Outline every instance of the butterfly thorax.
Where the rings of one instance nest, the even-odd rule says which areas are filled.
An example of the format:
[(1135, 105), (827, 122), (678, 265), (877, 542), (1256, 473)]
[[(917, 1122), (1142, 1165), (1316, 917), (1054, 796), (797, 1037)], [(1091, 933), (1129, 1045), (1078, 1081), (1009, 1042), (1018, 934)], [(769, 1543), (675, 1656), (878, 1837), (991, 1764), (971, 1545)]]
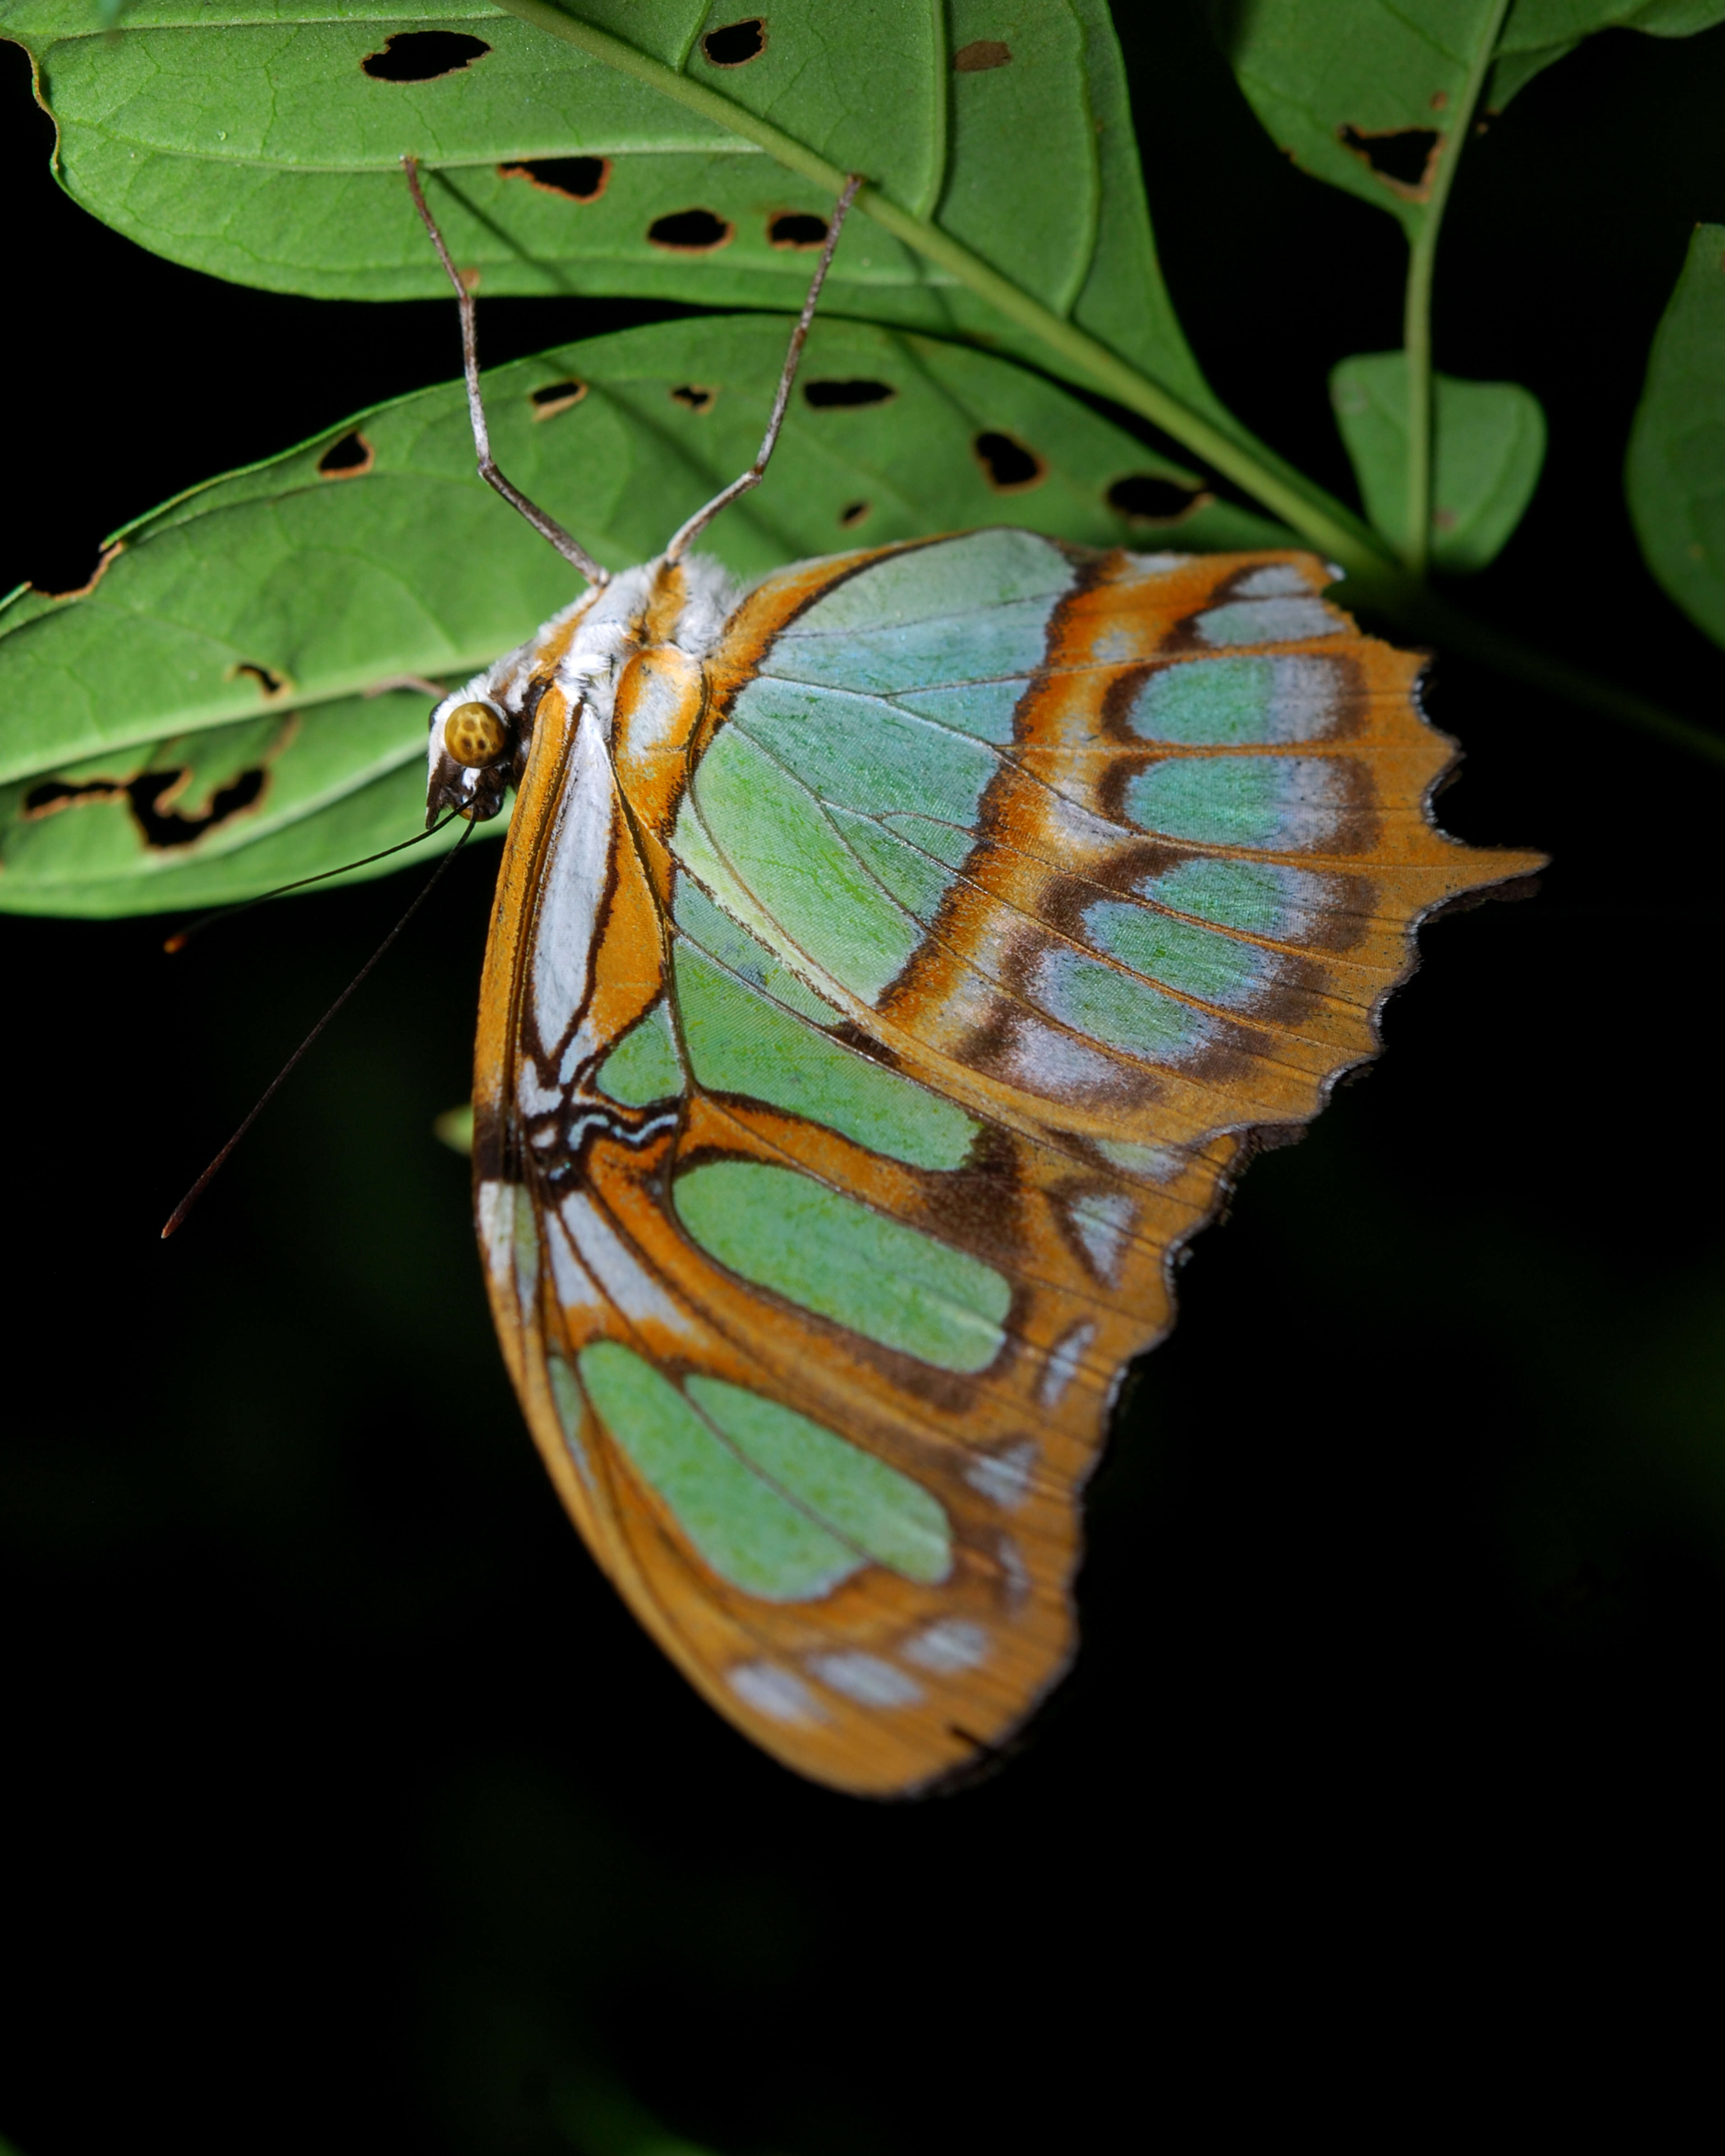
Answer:
[(555, 700), (547, 716), (585, 709), (598, 721), (635, 824), (652, 854), (661, 855), (691, 759), (704, 744), (702, 721), (708, 706), (702, 657), (719, 639), (737, 595), (722, 566), (702, 557), (658, 561), (621, 572), (555, 615), (527, 642), (504, 655), (437, 705), (430, 717), (427, 823), (451, 810), (476, 823), (499, 814), (508, 788), (521, 783), (536, 720), (547, 697)]

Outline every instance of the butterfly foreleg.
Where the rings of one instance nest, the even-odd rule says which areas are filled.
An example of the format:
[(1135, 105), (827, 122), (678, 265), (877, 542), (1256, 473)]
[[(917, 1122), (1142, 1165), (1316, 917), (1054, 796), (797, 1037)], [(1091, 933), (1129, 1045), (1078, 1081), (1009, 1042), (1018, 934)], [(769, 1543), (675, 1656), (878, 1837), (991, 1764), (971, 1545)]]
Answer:
[(761, 448), (752, 465), (684, 522), (665, 550), (665, 560), (675, 563), (721, 511), (761, 482), (776, 444), (814, 312), (849, 210), (863, 181), (861, 175), (852, 172), (839, 198), (809, 290), (791, 338)]
[(609, 574), (561, 525), (518, 490), (498, 466), (491, 453), (477, 359), (475, 305), (472, 293), (454, 265), (439, 228), (427, 205), (419, 180), (417, 158), (404, 155), (402, 161), (414, 205), (455, 291), (460, 312), (465, 377), (479, 475), (594, 586), (607, 584)]

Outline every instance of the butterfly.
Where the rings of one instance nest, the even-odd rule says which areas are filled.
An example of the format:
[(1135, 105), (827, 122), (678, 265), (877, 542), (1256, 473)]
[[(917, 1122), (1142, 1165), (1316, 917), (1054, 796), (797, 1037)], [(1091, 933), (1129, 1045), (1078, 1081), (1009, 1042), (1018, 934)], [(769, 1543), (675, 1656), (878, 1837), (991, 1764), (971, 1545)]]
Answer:
[[(1425, 805), (1454, 749), (1421, 716), (1419, 659), (1363, 634), (1324, 595), (1332, 574), (1310, 555), (1094, 552), (1014, 528), (978, 530), (793, 563), (742, 592), (689, 544), (747, 474), (645, 565), (608, 577), (530, 503), (524, 507), (593, 579), (583, 596), (432, 712), (429, 814), (495, 814), (515, 786), (481, 986), (473, 1101), (476, 1223), (491, 1306), (511, 1377), (556, 1486), (594, 1556), (651, 1635), (717, 1711), (788, 1767), (838, 1789), (881, 1797), (929, 1789), (997, 1758), (1071, 1661), (1081, 1501), (1125, 1368), (1169, 1327), (1171, 1263), (1217, 1208), (1258, 1133), (1296, 1131), (1376, 1045), (1375, 1014), (1411, 966), (1414, 927), (1439, 904), (1538, 866), (1535, 855), (1467, 849), (1435, 829)], [(758, 470), (763, 469), (848, 194), (800, 321)], [(481, 470), (488, 464), (467, 295), (459, 281)]]

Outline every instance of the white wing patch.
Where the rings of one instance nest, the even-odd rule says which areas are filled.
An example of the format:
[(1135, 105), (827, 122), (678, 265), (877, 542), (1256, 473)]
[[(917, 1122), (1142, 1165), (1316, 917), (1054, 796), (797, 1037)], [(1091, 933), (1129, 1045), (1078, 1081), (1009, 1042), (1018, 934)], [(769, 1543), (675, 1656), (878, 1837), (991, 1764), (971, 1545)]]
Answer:
[(563, 1199), (559, 1214), (584, 1265), (616, 1308), (626, 1317), (634, 1322), (655, 1322), (680, 1333), (688, 1329), (684, 1313), (654, 1280), (584, 1193), (575, 1191)]
[(791, 1672), (769, 1662), (759, 1661), (732, 1667), (726, 1675), (731, 1687), (747, 1705), (773, 1719), (791, 1722), (822, 1722), (829, 1718), (809, 1686)]
[(553, 1279), (561, 1306), (566, 1310), (600, 1306), (602, 1299), (590, 1276), (576, 1256), (561, 1219), (552, 1215), (552, 1234), (548, 1242)]
[(985, 1660), (989, 1650), (988, 1633), (981, 1624), (963, 1619), (950, 1618), (935, 1621), (906, 1643), (901, 1650), (905, 1659), (935, 1675), (952, 1675), (976, 1666)]
[(1085, 1194), (1068, 1203), (1067, 1215), (1097, 1276), (1111, 1285), (1116, 1281), (1121, 1253), (1138, 1209), (1135, 1202), (1124, 1193)]
[(855, 1650), (825, 1654), (810, 1657), (809, 1666), (814, 1674), (829, 1687), (860, 1705), (883, 1708), (916, 1705), (923, 1697), (922, 1686), (913, 1678), (879, 1657)]
[(614, 807), (614, 780), (598, 718), (590, 708), (583, 708), (569, 760), (562, 807), (542, 876), (531, 979), (533, 1015), (540, 1041), (547, 1052), (560, 1043), (586, 996), (595, 921), (608, 869)]
[[(1038, 1450), (1034, 1441), (1026, 1440), (1001, 1452), (983, 1455), (972, 1461), (963, 1471), (965, 1482), (987, 1500), (1004, 1510), (1015, 1509), (1023, 1501), (1028, 1491), (1031, 1471)], [(1076, 1328), (1087, 1335), (1095, 1328), (1086, 1325)]]
[(511, 1264), (516, 1185), (501, 1181), (489, 1180), (480, 1183), (476, 1197), (477, 1224), (489, 1275), (500, 1288), (507, 1283)]
[(1097, 1328), (1091, 1321), (1081, 1321), (1061, 1336), (1051, 1351), (1039, 1383), (1037, 1397), (1041, 1406), (1053, 1411), (1080, 1368), (1085, 1353)]

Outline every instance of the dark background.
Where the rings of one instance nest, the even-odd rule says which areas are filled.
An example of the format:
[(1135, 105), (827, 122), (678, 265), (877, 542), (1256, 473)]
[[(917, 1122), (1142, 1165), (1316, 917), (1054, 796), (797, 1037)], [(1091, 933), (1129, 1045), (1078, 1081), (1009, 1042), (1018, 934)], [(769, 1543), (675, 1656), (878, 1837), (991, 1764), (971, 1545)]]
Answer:
[[(1553, 2123), (1633, 2082), (1644, 2015), (1661, 2030), (1640, 2118), (1700, 2060), (1722, 1789), (1715, 1745), (1725, 1624), (1725, 1274), (1712, 1053), (1725, 772), (1446, 660), (1432, 702), (1471, 758), (1443, 813), (1461, 835), (1548, 849), (1543, 896), (1437, 925), (1368, 1082), (1345, 1089), (1304, 1145), (1264, 1159), (1183, 1276), (1180, 1328), (1139, 1375), (1091, 1505), (1083, 1661), (1029, 1750), (988, 1787), (927, 1804), (874, 1808), (796, 1783), (710, 1714), (624, 1615), (567, 1529), (520, 1423), (488, 1328), (460, 1163), (432, 1142), (432, 1116), (465, 1097), (492, 851), (463, 860), (171, 1246), (158, 1223), (305, 1028), (391, 925), (418, 875), (265, 909), (167, 961), (158, 922), (0, 921), (6, 996), (4, 1947), (0, 2127), (28, 2156), (351, 2148), (648, 2156), (644, 2113), (731, 2156), (1117, 2146), (1169, 2128), (1207, 2146), (1261, 2107), (1350, 2138), (1442, 2116)], [(1717, 724), (1725, 664), (1651, 585), (1630, 542), (1619, 475), (1647, 346), (1697, 218), (1725, 219), (1725, 32), (1682, 43), (1602, 36), (1526, 90), (1463, 162), (1439, 268), (1438, 363), (1535, 388), (1552, 422), (1552, 458), (1532, 516), (1468, 603), (1517, 632)], [(228, 288), (142, 254), (57, 193), (22, 54), (0, 46), (0, 141), (8, 163), (7, 475), (0, 582), (80, 583), (105, 531), (187, 484), (456, 368), (454, 309), (316, 303)], [(1155, 215), (1174, 295), (1217, 388), (1278, 447), (1346, 491), (1322, 383), (1336, 357), (1398, 342), (1402, 245), (1391, 220), (1297, 175), (1261, 134), (1196, 23), (1175, 5), (1122, 11)], [(673, 311), (637, 305), (499, 300), (482, 316), (489, 361)]]

